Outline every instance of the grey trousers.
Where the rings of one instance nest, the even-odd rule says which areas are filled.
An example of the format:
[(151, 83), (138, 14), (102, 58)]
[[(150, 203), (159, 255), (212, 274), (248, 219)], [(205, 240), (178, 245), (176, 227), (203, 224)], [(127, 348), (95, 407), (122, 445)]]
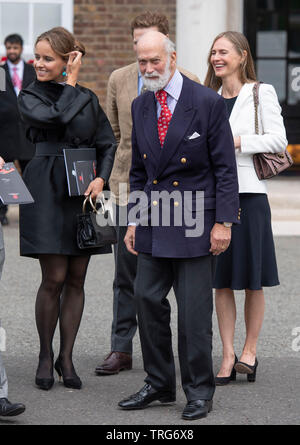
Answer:
[(0, 354), (0, 398), (7, 398), (8, 396), (8, 384), (7, 377), (3, 363), (1, 353)]
[(122, 220), (127, 221), (127, 206), (116, 206), (116, 211), (117, 223), (116, 228), (118, 239), (118, 243), (114, 245), (115, 273), (113, 287), (113, 318), (111, 336), (111, 350), (121, 352), (132, 354), (132, 341), (137, 329), (137, 323), (136, 306), (134, 296), (134, 283), (136, 275), (137, 265), (137, 257), (129, 252), (125, 246), (124, 239), (127, 229), (127, 225), (118, 225), (120, 211), (122, 214)]

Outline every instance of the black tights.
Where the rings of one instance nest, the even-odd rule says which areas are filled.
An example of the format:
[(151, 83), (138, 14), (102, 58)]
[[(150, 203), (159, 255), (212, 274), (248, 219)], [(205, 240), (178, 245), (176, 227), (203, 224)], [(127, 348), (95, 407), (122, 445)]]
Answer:
[(84, 283), (90, 256), (40, 255), (39, 259), (42, 273), (42, 281), (37, 294), (36, 305), (36, 320), (37, 328), (40, 340), (40, 359), (37, 374), (38, 378), (49, 378), (53, 370), (53, 354), (52, 343), (58, 320), (60, 329), (60, 348), (59, 357), (63, 367), (65, 376), (72, 377), (74, 370), (72, 362), (72, 353), (74, 344), (79, 327), (84, 307)]

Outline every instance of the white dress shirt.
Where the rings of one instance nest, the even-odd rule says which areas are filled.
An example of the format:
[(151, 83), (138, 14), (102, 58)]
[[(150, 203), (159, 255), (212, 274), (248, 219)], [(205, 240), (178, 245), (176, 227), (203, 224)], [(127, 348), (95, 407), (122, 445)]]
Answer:
[[(24, 61), (22, 60), (20, 60), (18, 64), (14, 64), (8, 60), (7, 59), (7, 64), (8, 66), (11, 79), (13, 78), (14, 74), (14, 68), (17, 68), (17, 72), (19, 77), (23, 82), (24, 68)], [(16, 86), (14, 86), (14, 87), (15, 90), (17, 97), (20, 91), (18, 87)]]

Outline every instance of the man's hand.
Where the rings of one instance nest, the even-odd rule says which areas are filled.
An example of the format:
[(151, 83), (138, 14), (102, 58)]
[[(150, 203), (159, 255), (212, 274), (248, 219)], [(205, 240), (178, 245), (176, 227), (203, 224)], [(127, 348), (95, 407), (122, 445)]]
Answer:
[(211, 247), (210, 252), (214, 255), (218, 255), (223, 252), (229, 247), (231, 239), (231, 228), (227, 228), (222, 225), (223, 224), (216, 223), (213, 227), (210, 238), (211, 243)]
[(0, 171), (2, 169), (5, 163), (4, 159), (1, 157), (0, 158)]
[(240, 136), (236, 136), (235, 138), (234, 136), (234, 143), (235, 149), (241, 150), (241, 138)]
[(126, 234), (124, 238), (124, 242), (129, 252), (135, 255), (139, 255), (137, 254), (139, 253), (134, 250), (135, 242), (135, 238), (136, 226), (128, 226), (128, 228)]

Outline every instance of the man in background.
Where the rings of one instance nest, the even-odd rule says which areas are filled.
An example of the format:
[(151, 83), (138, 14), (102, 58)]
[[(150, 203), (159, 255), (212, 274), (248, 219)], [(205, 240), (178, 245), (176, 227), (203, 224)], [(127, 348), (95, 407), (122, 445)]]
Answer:
[[(132, 101), (145, 91), (137, 62), (113, 71), (109, 79), (107, 94), (107, 106), (106, 111), (118, 143), (114, 164), (109, 183), (111, 190), (117, 198), (116, 214), (118, 241), (114, 248), (115, 262), (115, 276), (113, 286), (114, 299), (113, 304), (113, 317), (111, 339), (111, 351), (102, 364), (96, 367), (96, 374), (101, 375), (117, 374), (122, 370), (128, 370), (132, 368), (132, 342), (137, 328), (136, 309), (134, 299), (134, 284), (137, 268), (137, 261), (136, 256), (127, 251), (124, 240), (127, 228), (127, 196), (129, 189), (129, 174), (132, 156), (131, 137), (132, 126), (131, 109)], [(167, 36), (169, 35), (169, 24), (166, 16), (159, 13), (145, 12), (134, 19), (131, 25), (131, 30), (133, 41), (133, 46), (135, 53), (138, 40), (148, 31), (158, 31)], [(180, 68), (180, 72), (191, 79), (199, 83), (198, 77)], [(119, 191), (119, 184), (123, 184), (123, 192)], [(119, 220), (123, 220), (123, 224), (118, 224)]]
[[(0, 151), (0, 155), (8, 162), (12, 162), (18, 160), (22, 172), (26, 165), (33, 156), (36, 148), (26, 139), (23, 125), (20, 118), (17, 103), (17, 98), (19, 93), (22, 88), (26, 88), (35, 78), (35, 71), (32, 65), (25, 63), (21, 57), (23, 50), (23, 39), (17, 34), (13, 34), (6, 37), (4, 42), (7, 60), (3, 67), (6, 73), (6, 91), (1, 93), (0, 110), (0, 132), (1, 136)], [(7, 214), (7, 206), (0, 205), (0, 220), (3, 225), (8, 224)]]
[[(1, 352), (1, 347), (0, 350), (0, 417), (6, 417), (17, 416), (25, 411), (25, 405), (19, 403), (13, 404), (7, 399), (8, 395), (8, 385), (6, 372), (2, 361)], [(3, 233), (1, 223), (0, 224), (0, 278), (1, 278), (5, 257), (5, 252), (3, 238)], [(5, 343), (5, 339), (1, 338), (3, 335), (3, 331), (0, 325), (0, 344)], [(0, 171), (3, 167), (5, 161), (0, 156)], [(3, 308), (3, 304), (0, 304), (0, 307)], [(0, 101), (3, 93), (1, 92)]]

